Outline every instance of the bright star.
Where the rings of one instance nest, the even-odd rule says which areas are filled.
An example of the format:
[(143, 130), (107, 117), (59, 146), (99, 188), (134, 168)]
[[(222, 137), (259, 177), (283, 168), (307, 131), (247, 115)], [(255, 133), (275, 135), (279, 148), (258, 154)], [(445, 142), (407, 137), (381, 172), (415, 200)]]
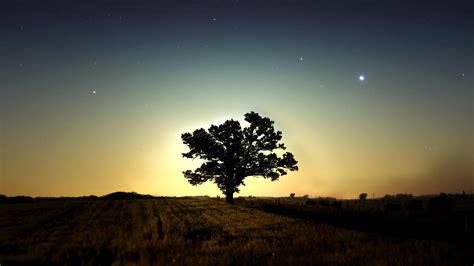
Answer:
[(302, 61), (303, 61), (303, 57), (300, 57), (299, 60)]
[(96, 90), (93, 90), (92, 93), (95, 94), (96, 94)]
[(360, 74), (359, 79), (360, 81), (364, 81), (365, 80), (365, 76), (361, 75)]

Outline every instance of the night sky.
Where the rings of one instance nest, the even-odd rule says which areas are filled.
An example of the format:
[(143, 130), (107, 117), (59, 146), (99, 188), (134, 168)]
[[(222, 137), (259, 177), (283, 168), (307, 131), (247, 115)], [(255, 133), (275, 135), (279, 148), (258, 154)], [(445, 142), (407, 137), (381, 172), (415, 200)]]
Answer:
[(377, 196), (398, 193), (425, 194), (468, 191), (474, 187), (474, 125), (473, 116), (474, 94), (474, 3), (470, 1), (240, 1), (7, 1), (0, 2), (0, 81), (1, 157), (0, 195), (58, 196), (101, 195), (119, 190), (162, 195), (217, 195), (221, 192), (211, 183), (196, 187), (189, 185), (181, 172), (200, 163), (181, 158), (186, 149), (179, 136), (183, 133), (233, 118), (242, 121), (246, 112), (255, 111), (274, 120), (276, 129), (283, 131), (283, 141), (299, 162), (300, 171), (289, 174), (277, 182), (249, 177), (239, 195), (285, 196), (293, 192), (313, 196), (356, 197), (362, 192)]

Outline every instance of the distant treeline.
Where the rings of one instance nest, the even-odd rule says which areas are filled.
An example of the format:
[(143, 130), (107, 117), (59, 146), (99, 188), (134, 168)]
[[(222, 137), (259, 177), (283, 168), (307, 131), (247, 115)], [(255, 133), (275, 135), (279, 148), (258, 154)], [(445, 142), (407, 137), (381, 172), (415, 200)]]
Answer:
[(17, 196), (9, 197), (5, 195), (0, 195), (0, 204), (10, 204), (29, 203), (46, 201), (79, 200), (124, 200), (143, 199), (147, 199), (158, 198), (151, 195), (145, 195), (134, 192), (115, 192), (99, 197), (94, 195), (77, 197), (35, 197), (35, 198), (28, 196)]

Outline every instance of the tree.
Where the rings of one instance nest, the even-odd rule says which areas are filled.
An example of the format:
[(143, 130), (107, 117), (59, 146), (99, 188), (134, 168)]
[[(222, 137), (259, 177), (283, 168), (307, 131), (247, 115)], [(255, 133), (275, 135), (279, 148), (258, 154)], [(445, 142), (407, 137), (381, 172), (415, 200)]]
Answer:
[(362, 201), (365, 201), (367, 198), (367, 193), (362, 193), (359, 195), (359, 199)]
[(281, 131), (275, 131), (272, 121), (266, 117), (261, 117), (257, 112), (245, 113), (245, 119), (250, 125), (242, 129), (239, 122), (231, 119), (218, 126), (212, 124), (207, 131), (202, 128), (196, 130), (192, 133), (185, 133), (181, 136), (183, 143), (189, 147), (189, 152), (183, 153), (183, 157), (193, 159), (198, 158), (205, 161), (202, 165), (193, 171), (189, 170), (183, 171), (184, 175), (192, 185), (198, 185), (213, 180), (226, 197), (226, 202), (233, 203), (233, 194), (239, 191), (239, 185), (245, 185), (244, 179), (249, 176), (260, 176), (264, 178), (269, 178), (273, 181), (277, 180), (289, 171), (298, 171), (297, 162), (289, 151), (279, 156), (273, 150), (286, 150), (285, 145), (280, 142), (282, 137)]

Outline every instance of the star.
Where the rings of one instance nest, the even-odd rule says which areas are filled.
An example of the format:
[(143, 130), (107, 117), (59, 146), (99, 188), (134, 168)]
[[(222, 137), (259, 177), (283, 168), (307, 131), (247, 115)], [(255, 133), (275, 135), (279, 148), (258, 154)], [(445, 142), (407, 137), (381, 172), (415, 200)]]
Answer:
[(464, 77), (466, 75), (463, 73), (460, 75)]
[(364, 81), (365, 80), (365, 76), (364, 75), (360, 75), (359, 78), (360, 81)]
[(95, 94), (96, 94), (96, 90), (93, 90), (92, 93)]
[(302, 61), (303, 61), (303, 57), (300, 57), (299, 60)]
[(211, 19), (214, 21), (218, 20), (214, 17)]

